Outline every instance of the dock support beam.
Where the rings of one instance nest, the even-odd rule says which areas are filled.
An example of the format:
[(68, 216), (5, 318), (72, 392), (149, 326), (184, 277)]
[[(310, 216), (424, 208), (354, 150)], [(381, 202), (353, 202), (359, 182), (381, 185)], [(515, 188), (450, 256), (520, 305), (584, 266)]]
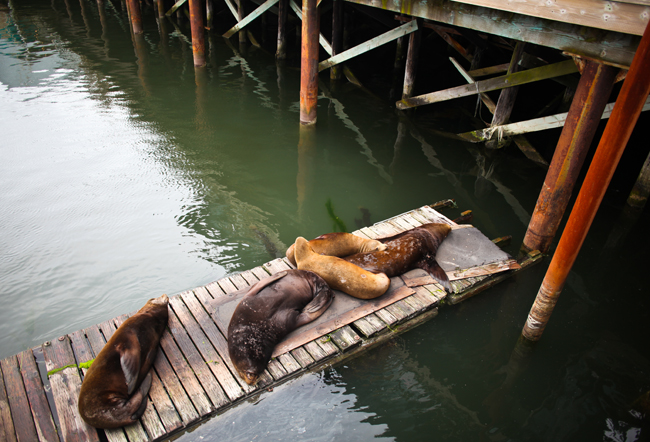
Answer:
[(139, 0), (128, 0), (128, 7), (130, 15), (132, 27), (134, 34), (139, 34), (143, 33), (142, 19), (140, 7)]
[(289, 5), (289, 0), (279, 0), (278, 5), (278, 32), (277, 37), (276, 60), (285, 60), (287, 56), (286, 29), (286, 24), (288, 15)]
[[(333, 0), (332, 19), (332, 57), (342, 52), (343, 48), (343, 0)], [(335, 65), (330, 68), (330, 80), (340, 80), (342, 76), (342, 66)]]
[(650, 92), (650, 24), (646, 28), (618, 97), (617, 102), (598, 145), (597, 149), (559, 243), (521, 334), (528, 340), (535, 341), (540, 339), (589, 229), (638, 118), (644, 103)]
[(592, 61), (587, 61), (558, 143), (524, 239), (522, 250), (526, 252), (536, 250), (546, 253), (550, 247), (570, 198), (574, 186), (612, 89), (617, 71), (615, 68)]
[(407, 56), (402, 97), (404, 99), (412, 97), (413, 93), (416, 75), (418, 61), (418, 57), (421, 37), (421, 31), (419, 30), (420, 26), (418, 26), (418, 30), (410, 34), (409, 39), (409, 44), (407, 52)]
[(205, 55), (205, 43), (204, 34), (203, 11), (202, 5), (200, 0), (189, 0), (189, 5), (191, 28), (192, 46), (194, 65), (196, 67), (200, 67), (205, 66), (206, 62)]
[(318, 80), (319, 27), (319, 13), (317, 4), (317, 0), (303, 0), (302, 15), (301, 69), (300, 110), (300, 123), (304, 125), (316, 124), (317, 114)]

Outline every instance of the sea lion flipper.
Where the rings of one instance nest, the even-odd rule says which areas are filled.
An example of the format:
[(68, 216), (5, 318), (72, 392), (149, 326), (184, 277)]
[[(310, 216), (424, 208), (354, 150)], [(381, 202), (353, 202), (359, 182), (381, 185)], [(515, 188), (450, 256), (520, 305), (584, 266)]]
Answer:
[(332, 291), (328, 288), (319, 292), (303, 309), (296, 319), (296, 327), (299, 327), (315, 320), (323, 314), (331, 304), (334, 298)]
[(449, 293), (453, 292), (450, 282), (446, 273), (439, 265), (435, 259), (435, 258), (431, 256), (427, 256), (418, 263), (417, 267), (421, 268), (427, 272), (443, 286), (445, 290)]
[(140, 369), (140, 351), (141, 351), (139, 343), (136, 337), (134, 336), (128, 338), (128, 345), (120, 344), (116, 348), (120, 354), (120, 362), (127, 386), (127, 393), (131, 395), (136, 386), (138, 376)]
[(265, 278), (252, 285), (248, 290), (246, 296), (254, 296), (264, 288), (269, 285), (278, 280), (282, 278), (288, 274), (288, 270), (285, 270)]
[(132, 397), (130, 401), (141, 401), (141, 402), (138, 408), (133, 414), (130, 418), (134, 421), (140, 418), (144, 412), (146, 408), (147, 404), (147, 396), (151, 386), (152, 382), (152, 378), (151, 371), (149, 371), (146, 376), (143, 380), (139, 388), (137, 393)]

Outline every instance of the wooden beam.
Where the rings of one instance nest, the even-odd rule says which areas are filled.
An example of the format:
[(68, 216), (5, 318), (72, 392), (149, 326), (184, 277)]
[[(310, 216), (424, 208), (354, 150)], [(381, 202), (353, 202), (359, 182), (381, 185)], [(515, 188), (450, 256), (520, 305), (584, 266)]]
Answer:
[(347, 0), (348, 2), (365, 5), (398, 13), (408, 11), (409, 15), (435, 21), (442, 25), (452, 25), (502, 37), (535, 44), (594, 58), (603, 62), (628, 69), (640, 40), (638, 36), (565, 23), (455, 2), (447, 0), (437, 0), (417, 1), (397, 0), (393, 2), (382, 0)]
[(270, 8), (280, 0), (267, 0), (254, 11), (249, 14), (242, 20), (225, 33), (224, 32), (223, 37), (228, 38), (243, 28)]
[(238, 19), (238, 11), (234, 4), (233, 4), (231, 0), (224, 0), (227, 6), (231, 12), (235, 19)]
[[(468, 141), (475, 143), (484, 141), (490, 138), (492, 132), (497, 130), (501, 131), (504, 136), (514, 135), (556, 128), (564, 126), (568, 113), (562, 113), (554, 115), (515, 123), (513, 123), (459, 134), (457, 135)], [(601, 119), (608, 119), (610, 116), (615, 103), (607, 104), (603, 113)], [(642, 111), (646, 111), (650, 110), (650, 96), (643, 106)]]
[(319, 72), (371, 50), (394, 40), (402, 36), (412, 33), (418, 29), (417, 22), (418, 21), (414, 20), (410, 22), (356, 46), (319, 63), (318, 68)]
[(180, 7), (188, 0), (179, 0), (164, 14), (169, 17), (170, 16)]
[[(452, 63), (469, 84), (475, 83), (474, 79), (469, 72), (465, 71), (463, 67), (452, 57), (449, 57)], [(490, 113), (494, 114), (496, 107), (496, 103), (485, 93), (478, 94), (481, 99), (490, 112)], [(507, 72), (507, 66), (506, 69)]]
[(464, 85), (411, 98), (398, 101), (396, 105), (398, 109), (405, 109), (419, 106), (482, 93), (520, 85), (545, 79), (549, 79), (558, 76), (574, 73), (578, 71), (573, 60), (566, 60), (566, 61), (514, 73), (514, 74), (502, 76), (480, 81), (473, 84)]
[(642, 35), (648, 22), (650, 11), (650, 4), (645, 5), (597, 0), (558, 0), (550, 2), (513, 1), (493, 0), (451, 0), (456, 2), (496, 9), (541, 18), (613, 31), (637, 35)]

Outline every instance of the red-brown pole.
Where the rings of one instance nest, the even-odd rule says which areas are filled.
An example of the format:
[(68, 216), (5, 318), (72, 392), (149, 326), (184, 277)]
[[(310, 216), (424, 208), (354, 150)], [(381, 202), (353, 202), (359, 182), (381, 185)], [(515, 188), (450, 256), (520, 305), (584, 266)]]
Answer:
[(134, 34), (139, 34), (143, 33), (142, 19), (140, 7), (139, 0), (128, 0), (128, 7), (130, 14), (132, 26)]
[(206, 62), (205, 55), (205, 45), (204, 34), (203, 13), (202, 2), (199, 0), (189, 0), (189, 5), (191, 29), (192, 43), (194, 66), (198, 67), (205, 66)]
[(613, 86), (617, 69), (591, 61), (587, 61), (581, 77), (550, 165), (523, 242), (524, 253), (536, 249), (546, 254), (552, 243), (569, 201), (574, 186), (602, 116)]
[(317, 5), (317, 0), (303, 0), (302, 15), (303, 13), (302, 28), (301, 57), (301, 79), (300, 102), (300, 123), (304, 125), (315, 124), (317, 117), (318, 73), (319, 33), (319, 15)]
[(523, 329), (522, 334), (527, 340), (538, 341), (541, 336), (588, 231), (637, 120), (646, 99), (650, 93), (650, 25), (648, 25), (638, 47), (629, 70), (599, 144), (559, 243)]

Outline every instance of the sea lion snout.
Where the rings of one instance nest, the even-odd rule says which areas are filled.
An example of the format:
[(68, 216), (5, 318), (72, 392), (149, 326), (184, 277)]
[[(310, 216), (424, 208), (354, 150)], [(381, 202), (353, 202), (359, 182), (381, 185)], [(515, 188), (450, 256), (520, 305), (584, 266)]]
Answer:
[(150, 304), (160, 306), (164, 306), (168, 305), (169, 301), (168, 295), (164, 294), (157, 298), (151, 298), (149, 301)]

